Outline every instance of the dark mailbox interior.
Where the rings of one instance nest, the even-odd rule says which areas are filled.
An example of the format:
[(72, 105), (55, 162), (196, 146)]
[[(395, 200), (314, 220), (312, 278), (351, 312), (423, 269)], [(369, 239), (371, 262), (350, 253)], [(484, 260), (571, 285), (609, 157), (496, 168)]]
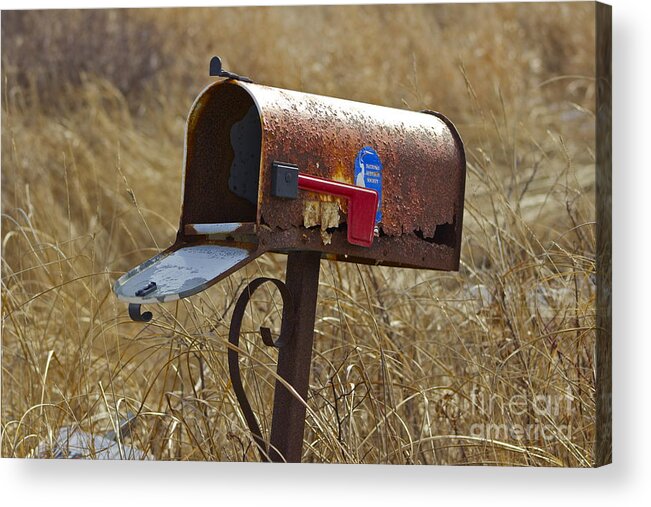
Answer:
[(182, 224), (256, 222), (262, 132), (260, 114), (251, 96), (242, 87), (226, 84), (215, 88), (201, 97), (201, 101), (188, 125), (187, 156)]

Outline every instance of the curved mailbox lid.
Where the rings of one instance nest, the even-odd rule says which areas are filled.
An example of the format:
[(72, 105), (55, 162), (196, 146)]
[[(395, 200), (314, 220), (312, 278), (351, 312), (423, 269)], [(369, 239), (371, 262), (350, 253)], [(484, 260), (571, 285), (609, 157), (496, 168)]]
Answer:
[(213, 86), (239, 86), (248, 92), (257, 105), (262, 121), (262, 150), (257, 215), (258, 222), (283, 229), (302, 226), (302, 201), (284, 202), (273, 198), (265, 189), (269, 187), (270, 170), (273, 161), (293, 163), (311, 175), (353, 184), (355, 159), (364, 147), (371, 147), (378, 153), (383, 165), (383, 203), (381, 227), (385, 235), (396, 237), (421, 231), (426, 238), (435, 236), (437, 224), (454, 224), (456, 244), (460, 243), (465, 181), (465, 156), (462, 141), (454, 125), (442, 114), (431, 111), (418, 112), (248, 83), (225, 81)]
[(114, 291), (119, 299), (126, 302), (140, 304), (172, 301), (190, 296), (202, 291), (247, 264), (260, 255), (255, 246), (224, 242), (203, 242), (193, 243), (178, 243), (126, 273), (115, 282)]

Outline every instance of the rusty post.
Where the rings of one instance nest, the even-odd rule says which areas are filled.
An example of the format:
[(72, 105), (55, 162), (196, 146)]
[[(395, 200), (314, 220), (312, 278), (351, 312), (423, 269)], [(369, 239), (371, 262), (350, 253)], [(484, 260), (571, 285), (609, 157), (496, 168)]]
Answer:
[[(279, 350), (277, 374), (288, 382), (304, 401), (307, 397), (313, 344), (320, 261), (321, 253), (307, 251), (289, 252), (286, 273), (286, 284), (294, 300), (295, 321), (293, 333), (289, 338), (287, 344)], [(278, 380), (275, 387), (274, 404), (269, 453), (272, 462), (286, 462), (297, 463), (301, 461), (304, 432), (306, 407)]]

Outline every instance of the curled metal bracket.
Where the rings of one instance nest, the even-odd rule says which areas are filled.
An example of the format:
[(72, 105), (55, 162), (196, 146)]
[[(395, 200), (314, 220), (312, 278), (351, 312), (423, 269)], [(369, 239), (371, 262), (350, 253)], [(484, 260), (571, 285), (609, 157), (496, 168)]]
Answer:
[(146, 311), (148, 312), (141, 313), (141, 305), (134, 303), (130, 303), (128, 307), (129, 316), (133, 321), (142, 322), (149, 322), (152, 318), (152, 312)]
[(268, 446), (264, 440), (256, 417), (247, 398), (242, 382), (239, 363), (239, 356), (238, 352), (240, 331), (246, 307), (253, 293), (262, 285), (267, 282), (271, 282), (279, 289), (283, 302), (282, 322), (279, 337), (274, 341), (270, 329), (266, 327), (260, 327), (263, 343), (268, 346), (280, 348), (286, 345), (292, 334), (295, 322), (295, 316), (291, 294), (285, 283), (277, 279), (263, 277), (253, 280), (240, 294), (233, 311), (229, 332), (229, 342), (233, 347), (228, 349), (228, 362), (230, 378), (235, 394), (248, 426), (258, 447), (262, 461), (269, 461)]

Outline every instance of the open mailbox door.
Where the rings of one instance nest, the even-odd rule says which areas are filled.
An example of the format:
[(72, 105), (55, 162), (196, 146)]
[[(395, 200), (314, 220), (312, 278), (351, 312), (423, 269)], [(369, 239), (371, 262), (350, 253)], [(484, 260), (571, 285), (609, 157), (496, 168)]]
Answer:
[(198, 242), (196, 243), (178, 243), (126, 273), (115, 284), (114, 291), (119, 299), (134, 304), (168, 302), (191, 296), (204, 290), (221, 279), (247, 264), (257, 256), (255, 246), (236, 246), (226, 242)]

